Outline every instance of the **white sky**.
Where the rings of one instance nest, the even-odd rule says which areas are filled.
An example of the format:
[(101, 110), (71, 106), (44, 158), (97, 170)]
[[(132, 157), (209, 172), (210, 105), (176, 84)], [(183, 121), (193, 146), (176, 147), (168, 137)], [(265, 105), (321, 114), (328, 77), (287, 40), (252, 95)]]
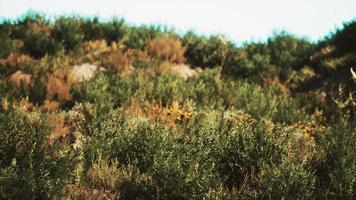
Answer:
[(89, 0), (0, 0), (0, 16), (12, 18), (17, 17), (29, 10), (41, 11), (50, 16), (54, 16), (62, 14), (76, 14), (88, 16), (96, 15), (107, 19), (113, 16), (124, 17), (129, 23), (140, 24), (160, 24), (175, 28), (179, 31), (184, 31), (191, 29), (199, 33), (209, 34), (214, 33), (220, 33), (224, 34), (234, 41), (238, 42), (249, 40), (256, 40), (265, 39), (271, 34), (273, 30), (279, 30), (283, 29), (300, 36), (305, 36), (313, 40), (317, 40), (336, 28), (341, 26), (344, 21), (349, 21), (356, 17), (356, 0), (178, 0), (145, 0), (97, 0), (99, 1)]

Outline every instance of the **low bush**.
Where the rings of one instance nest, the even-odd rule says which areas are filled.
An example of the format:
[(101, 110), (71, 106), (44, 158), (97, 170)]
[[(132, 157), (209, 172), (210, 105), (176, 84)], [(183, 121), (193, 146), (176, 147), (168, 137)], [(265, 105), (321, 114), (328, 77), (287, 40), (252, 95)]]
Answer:
[(236, 130), (236, 133), (231, 137), (219, 156), (218, 167), (220, 174), (224, 177), (226, 177), (226, 183), (229, 187), (241, 185), (246, 179), (248, 180), (252, 178), (268, 165), (275, 164), (277, 165), (281, 163), (282, 158), (284, 155), (283, 150), (270, 139), (267, 134), (262, 125), (258, 125), (252, 127), (244, 126)]
[[(132, 165), (138, 168), (142, 172), (147, 171), (149, 167), (153, 164), (153, 159), (157, 148), (159, 144), (159, 138), (161, 130), (157, 127), (150, 125), (147, 120), (137, 118), (130, 121), (125, 120), (121, 114), (117, 111), (111, 111), (107, 114), (102, 114), (94, 118), (87, 126), (87, 130), (86, 134), (91, 137), (87, 138), (85, 146), (88, 148), (84, 150), (88, 161), (94, 160), (97, 151), (110, 159), (116, 159), (120, 166), (125, 166)], [(105, 123), (102, 123), (104, 119)]]
[(298, 38), (292, 35), (285, 32), (276, 32), (273, 36), (268, 39), (267, 45), (269, 53), (271, 57), (272, 64), (276, 66), (280, 70), (280, 74), (282, 79), (287, 80), (292, 69), (301, 69), (305, 64), (308, 60), (315, 48), (313, 44), (307, 40), (302, 38)]
[(74, 18), (70, 18), (62, 17), (56, 20), (51, 33), (51, 37), (55, 40), (57, 45), (63, 46), (64, 49), (68, 51), (73, 50), (78, 47), (82, 44), (84, 38), (84, 34), (82, 32), (80, 28), (80, 21)]
[(341, 118), (332, 125), (331, 128), (322, 133), (317, 135), (316, 139), (319, 155), (310, 161), (309, 166), (311, 169), (315, 171), (317, 191), (317, 195), (322, 198), (343, 199), (352, 199), (355, 193), (355, 163), (355, 147), (353, 143), (356, 137), (355, 126), (351, 124), (346, 124), (344, 120), (346, 120)]
[(128, 31), (128, 28), (123, 19), (119, 19), (115, 18), (110, 21), (105, 23), (100, 21), (98, 17), (95, 17), (91, 19), (83, 19), (81, 23), (81, 29), (84, 35), (84, 40), (86, 41), (104, 39), (110, 44), (112, 42), (118, 42), (119, 40), (123, 40), (126, 35)]
[(185, 49), (182, 45), (181, 41), (179, 39), (167, 37), (168, 36), (163, 36), (147, 42), (147, 51), (154, 57), (160, 59), (164, 61), (168, 61), (172, 63), (183, 63), (185, 59), (184, 58)]
[(144, 49), (148, 40), (152, 40), (162, 34), (161, 27), (159, 26), (140, 26), (138, 27), (131, 27), (128, 31), (127, 36), (124, 40), (124, 44), (126, 48), (131, 49), (145, 50)]
[(243, 198), (250, 199), (274, 199), (283, 198), (298, 199), (312, 199), (316, 198), (315, 193), (316, 184), (315, 177), (312, 173), (307, 171), (302, 165), (296, 164), (291, 163), (287, 161), (283, 161), (283, 163), (279, 165), (267, 168), (264, 172), (257, 177), (255, 181), (256, 187), (253, 189), (248, 191), (244, 191)]
[(232, 46), (226, 39), (221, 36), (211, 36), (207, 38), (205, 37), (200, 37), (196, 35), (192, 32), (188, 32), (183, 38), (183, 43), (186, 48), (185, 56), (188, 63), (193, 66), (204, 67), (202, 68), (209, 67), (213, 67), (220, 66), (224, 65), (225, 59), (226, 61), (227, 54), (229, 50)]
[(1, 157), (0, 164), (0, 194), (2, 199), (41, 199), (58, 198), (63, 195), (63, 189), (64, 185), (72, 180), (72, 172), (76, 163), (76, 153), (62, 148), (48, 145), (47, 140), (49, 129), (41, 125), (41, 121), (36, 121), (36, 119), (32, 119), (22, 116), (12, 114), (1, 118), (0, 129), (0, 136), (1, 140), (0, 145), (0, 153)]
[(0, 46), (2, 47), (0, 51), (0, 59), (2, 58), (6, 58), (10, 53), (12, 49), (12, 41), (6, 34), (2, 34), (1, 32), (0, 37)]
[(38, 59), (48, 54), (53, 54), (58, 51), (60, 50), (60, 48), (53, 38), (45, 33), (40, 31), (38, 32), (34, 32), (27, 34), (26, 35), (24, 39), (24, 44), (23, 49), (25, 53), (27, 53), (33, 57), (37, 59)]

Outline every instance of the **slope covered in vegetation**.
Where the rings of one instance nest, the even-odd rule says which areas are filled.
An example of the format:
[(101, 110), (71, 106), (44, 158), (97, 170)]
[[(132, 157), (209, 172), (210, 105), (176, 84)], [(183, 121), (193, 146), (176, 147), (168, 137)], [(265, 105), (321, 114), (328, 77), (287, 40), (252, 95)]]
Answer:
[(19, 19), (0, 22), (0, 199), (351, 199), (355, 198), (356, 166), (355, 92), (356, 74), (356, 20), (345, 23), (343, 27), (317, 43), (283, 32), (272, 35), (267, 42), (250, 42), (239, 47), (222, 36), (199, 36), (192, 32), (181, 35), (158, 26), (132, 26), (120, 19), (103, 22), (96, 18), (61, 17), (52, 22), (40, 15), (32, 13)]

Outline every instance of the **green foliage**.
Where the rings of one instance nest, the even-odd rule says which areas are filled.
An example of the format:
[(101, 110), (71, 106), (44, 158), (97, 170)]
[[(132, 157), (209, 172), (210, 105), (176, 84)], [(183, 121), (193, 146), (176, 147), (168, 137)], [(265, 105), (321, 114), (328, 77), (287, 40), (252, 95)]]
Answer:
[(32, 84), (28, 91), (24, 90), (23, 91), (20, 95), (24, 97), (29, 97), (29, 100), (35, 104), (37, 104), (42, 105), (45, 100), (47, 96), (48, 90), (47, 92), (46, 84), (40, 79), (38, 75), (34, 75), (33, 78), (34, 78), (33, 85)]
[(219, 156), (218, 168), (223, 177), (227, 177), (226, 181), (229, 186), (240, 185), (246, 178), (246, 176), (253, 176), (253, 173), (259, 173), (262, 168), (271, 164), (279, 164), (283, 155), (283, 151), (270, 139), (269, 139), (263, 126), (259, 125), (252, 127), (244, 126), (239, 129), (237, 129), (235, 134), (231, 137)]
[(282, 164), (268, 168), (266, 170), (266, 175), (262, 175), (255, 180), (257, 185), (255, 189), (251, 191), (246, 191), (244, 195), (246, 199), (315, 199), (315, 178), (313, 174), (304, 169), (302, 165), (298, 164), (294, 164), (288, 161), (284, 161)]
[(24, 52), (25, 52), (29, 54), (33, 57), (38, 59), (48, 54), (53, 54), (58, 51), (61, 48), (57, 46), (55, 41), (51, 36), (46, 34), (46, 33), (40, 31), (36, 32), (27, 33), (24, 39), (24, 46), (23, 48)]
[(223, 110), (227, 107), (234, 107), (245, 111), (255, 117), (260, 118), (270, 118), (277, 122), (281, 122), (290, 123), (306, 119), (299, 109), (299, 103), (298, 101), (276, 87), (262, 87), (259, 85), (242, 81), (231, 82), (227, 79), (220, 77), (218, 68), (203, 73), (196, 77), (185, 81), (173, 75), (164, 75), (151, 78), (136, 74), (129, 77), (123, 77), (117, 78), (117, 75), (101, 74), (94, 79), (90, 81), (74, 87), (72, 91), (74, 101), (88, 102), (107, 107), (115, 107), (129, 103), (134, 98), (139, 98), (141, 102), (149, 101), (150, 102), (159, 102), (163, 105), (170, 105), (175, 101), (182, 103), (193, 101), (200, 109), (214, 109)]
[(353, 199), (355, 192), (356, 176), (354, 172), (356, 168), (355, 151), (355, 147), (354, 142), (356, 138), (356, 130), (354, 125), (348, 124), (342, 119), (340, 119), (326, 132), (320, 135), (316, 138), (318, 143), (320, 157), (314, 158), (310, 163), (310, 167), (315, 170), (318, 195), (323, 198), (340, 199)]
[(110, 86), (109, 79), (106, 75), (102, 74), (99, 74), (95, 79), (89, 82), (83, 82), (82, 84), (74, 86), (71, 91), (73, 97), (73, 101), (84, 102), (88, 102), (103, 107), (112, 107), (114, 102), (113, 98), (114, 98), (112, 94), (110, 94)]
[(259, 50), (260, 48), (265, 49), (267, 48), (259, 44), (249, 44), (240, 49), (234, 49), (228, 52), (228, 55), (225, 63), (224, 64), (222, 72), (228, 76), (238, 78), (243, 77), (241, 78), (246, 78), (257, 81), (257, 82), (261, 82), (261, 78), (266, 77), (270, 75), (276, 74), (278, 71), (276, 67), (272, 65), (270, 56), (264, 52), (266, 50)]
[(162, 34), (161, 27), (159, 26), (149, 26), (141, 25), (143, 26), (135, 27), (131, 27), (128, 31), (127, 36), (124, 41), (126, 48), (134, 49), (138, 49), (143, 50), (145, 47), (146, 43), (149, 39), (153, 39)]
[(158, 145), (160, 132), (159, 127), (151, 126), (146, 120), (138, 118), (127, 121), (116, 111), (111, 111), (107, 114), (100, 114), (94, 118), (87, 126), (87, 133), (88, 135), (86, 147), (85, 154), (89, 162), (98, 150), (102, 155), (107, 156), (111, 159), (116, 159), (119, 165), (127, 166), (128, 165), (133, 165), (143, 172), (147, 170), (153, 163), (153, 158)]
[(316, 74), (315, 76), (301, 84), (300, 91), (312, 91), (327, 94), (325, 100), (331, 103), (323, 104), (320, 106), (325, 113), (328, 113), (328, 119), (338, 115), (348, 115), (354, 118), (355, 114), (355, 104), (353, 99), (356, 83), (355, 79), (353, 78), (352, 71), (356, 63), (356, 57), (354, 45), (355, 43), (354, 35), (355, 31), (355, 20), (354, 20), (344, 24), (344, 27), (331, 34), (319, 43), (317, 50), (310, 59), (310, 66)]
[(192, 32), (188, 32), (183, 39), (183, 44), (187, 47), (185, 54), (188, 64), (189, 62), (192, 66), (207, 67), (211, 67), (222, 66), (224, 63), (229, 49), (233, 45), (227, 41), (224, 37), (220, 36), (201, 37), (196, 35)]
[(80, 21), (74, 18), (70, 18), (62, 17), (58, 19), (55, 22), (51, 35), (57, 43), (63, 46), (65, 50), (70, 51), (68, 50), (73, 50), (80, 46), (82, 43), (84, 38), (84, 34), (81, 32), (80, 25)]
[(268, 40), (267, 46), (270, 53), (272, 64), (276, 65), (280, 70), (282, 78), (286, 79), (292, 69), (298, 69), (302, 68), (313, 51), (314, 47), (312, 43), (305, 39), (296, 38), (296, 37), (285, 32), (276, 33), (271, 37)]
[(116, 189), (116, 190), (121, 192), (117, 195), (118, 200), (119, 199), (123, 199), (127, 200), (134, 199), (138, 199), (142, 200), (147, 199), (160, 199), (156, 192), (154, 184), (151, 178), (146, 175), (142, 174), (141, 174), (136, 170), (132, 170), (128, 172), (130, 173), (128, 177), (118, 182)]
[(109, 22), (105, 23), (98, 20), (100, 19), (96, 17), (92, 19), (85, 19), (82, 21), (81, 28), (84, 34), (84, 40), (88, 41), (92, 40), (105, 39), (109, 44), (112, 42), (116, 42), (123, 39), (124, 37), (127, 33), (128, 29), (123, 19), (117, 19), (115, 18)]
[(356, 52), (356, 41), (354, 36), (356, 33), (356, 19), (352, 20), (352, 21), (345, 23), (344, 24), (343, 28), (338, 30), (337, 31), (331, 38), (331, 43), (337, 48), (336, 50), (338, 55), (344, 55), (350, 52)]
[(235, 77), (247, 77), (250, 79), (261, 82), (261, 78), (278, 73), (283, 80), (287, 80), (290, 76), (293, 70), (299, 70), (305, 65), (315, 48), (314, 45), (307, 40), (298, 38), (285, 32), (275, 33), (270, 39), (269, 37), (267, 44), (261, 43), (247, 43), (242, 47), (237, 49), (233, 49), (229, 51), (223, 67), (223, 72), (228, 75)]
[[(329, 37), (316, 44), (284, 32), (274, 34), (265, 42), (245, 43), (239, 48), (222, 36), (200, 36), (190, 32), (182, 36), (166, 28), (158, 26), (132, 26), (119, 19), (103, 22), (96, 18), (61, 17), (50, 23), (42, 14), (30, 13), (15, 21), (0, 22), (0, 73), (0, 199), (233, 199), (353, 199), (355, 192), (355, 102), (354, 86), (356, 82), (350, 69), (355, 65), (354, 40), (354, 21), (348, 23)], [(84, 63), (94, 64), (98, 67), (91, 80), (79, 81), (73, 77), (73, 66)], [(24, 77), (10, 77), (18, 70), (31, 75), (28, 87), (15, 85)], [(111, 56), (118, 52), (122, 53), (129, 64), (116, 71), (110, 69), (111, 63), (120, 63), (120, 56)], [(182, 63), (182, 68), (195, 75), (182, 78), (176, 71), (180, 66), (173, 63)], [(57, 97), (61, 91), (69, 97), (63, 103)], [(199, 66), (204, 69), (190, 70), (183, 62), (194, 67)], [(91, 73), (86, 69), (81, 69), (83, 73)], [(58, 76), (49, 82), (51, 76)]]
[[(0, 136), (1, 140), (0, 145), (0, 153), (1, 157), (0, 164), (0, 193), (2, 199), (40, 199), (57, 198), (61, 196), (64, 184), (72, 178), (72, 172), (73, 168), (76, 163), (74, 153), (67, 153), (65, 149), (61, 149), (48, 145), (46, 139), (48, 133), (48, 129), (39, 123), (36, 118), (29, 119), (26, 117), (12, 115), (1, 117), (0, 130)], [(55, 152), (58, 156), (52, 156)]]
[(9, 29), (11, 34), (11, 38), (16, 39), (24, 39), (29, 31), (33, 25), (46, 24), (50, 24), (44, 15), (44, 14), (32, 11), (29, 11), (27, 12), (15, 21), (15, 20), (10, 21), (10, 24), (14, 24)]
[(1, 48), (0, 53), (0, 59), (2, 58), (6, 58), (10, 53), (12, 49), (12, 41), (8, 36), (8, 35), (2, 33), (1, 35), (0, 33), (0, 44)]

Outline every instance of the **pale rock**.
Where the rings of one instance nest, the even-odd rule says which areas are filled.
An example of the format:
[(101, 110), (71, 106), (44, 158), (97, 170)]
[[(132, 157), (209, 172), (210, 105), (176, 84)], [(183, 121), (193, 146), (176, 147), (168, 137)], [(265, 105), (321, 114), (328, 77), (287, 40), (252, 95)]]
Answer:
[(69, 81), (73, 83), (87, 81), (93, 78), (95, 74), (98, 70), (98, 66), (93, 64), (87, 63), (85, 63), (81, 65), (75, 65), (70, 72), (68, 78), (69, 76)]
[(196, 70), (189, 67), (188, 65), (180, 64), (181, 65), (176, 65), (172, 66), (171, 71), (179, 77), (184, 79), (187, 80), (188, 78), (193, 76), (201, 72), (203, 70), (199, 69), (201, 70)]

